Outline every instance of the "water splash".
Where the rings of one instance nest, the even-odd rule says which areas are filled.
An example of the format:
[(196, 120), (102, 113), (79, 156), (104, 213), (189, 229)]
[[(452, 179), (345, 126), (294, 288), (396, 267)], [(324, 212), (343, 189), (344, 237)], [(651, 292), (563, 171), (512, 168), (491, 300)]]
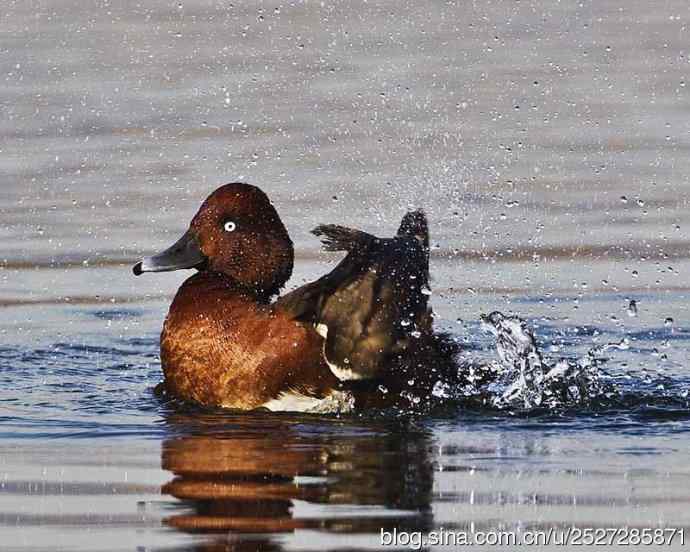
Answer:
[[(582, 416), (584, 420), (595, 411), (599, 420), (625, 416), (635, 427), (655, 419), (678, 425), (690, 420), (690, 380), (684, 363), (690, 342), (690, 331), (677, 323), (668, 328), (661, 316), (658, 327), (628, 331), (625, 335), (596, 326), (542, 326), (544, 341), (558, 341), (558, 346), (540, 346), (524, 320), (497, 312), (482, 317), (481, 325), (495, 337), (495, 346), (481, 337), (478, 323), (468, 323), (468, 334), (457, 371), (438, 374), (439, 379), (422, 386), (410, 379), (399, 390), (375, 385), (381, 400), (367, 407), (353, 409), (352, 396), (339, 393), (313, 408), (312, 413), (325, 414), (444, 415), (487, 416), (486, 407), (502, 416), (525, 415), (530, 419), (541, 414)], [(161, 379), (157, 335), (112, 339), (95, 335), (81, 338), (79, 343), (60, 342), (35, 348), (0, 346), (0, 404), (5, 435), (120, 435), (157, 433), (160, 412), (180, 408), (180, 404), (163, 402), (151, 391)], [(610, 343), (585, 351), (583, 337)], [(461, 336), (449, 334), (448, 338), (458, 343)]]
[(490, 362), (488, 367), (497, 377), (482, 390), (492, 406), (503, 409), (514, 408), (529, 409), (541, 407), (556, 407), (582, 405), (601, 398), (612, 398), (617, 394), (611, 378), (599, 368), (606, 361), (600, 356), (607, 350), (626, 347), (626, 343), (609, 344), (591, 349), (583, 357), (574, 359), (562, 358), (554, 360), (545, 358), (525, 321), (517, 316), (507, 316), (497, 311), (481, 317), (482, 327), (496, 336), (496, 351), (498, 359)]

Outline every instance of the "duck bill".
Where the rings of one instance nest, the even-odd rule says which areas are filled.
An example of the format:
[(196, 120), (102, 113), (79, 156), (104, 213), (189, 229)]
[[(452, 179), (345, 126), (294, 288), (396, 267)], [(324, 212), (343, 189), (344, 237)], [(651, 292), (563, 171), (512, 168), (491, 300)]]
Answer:
[(153, 256), (144, 258), (133, 267), (133, 273), (137, 276), (145, 272), (161, 272), (185, 269), (197, 268), (205, 263), (206, 258), (202, 251), (198, 240), (192, 231), (188, 230), (176, 243), (169, 248), (158, 254)]

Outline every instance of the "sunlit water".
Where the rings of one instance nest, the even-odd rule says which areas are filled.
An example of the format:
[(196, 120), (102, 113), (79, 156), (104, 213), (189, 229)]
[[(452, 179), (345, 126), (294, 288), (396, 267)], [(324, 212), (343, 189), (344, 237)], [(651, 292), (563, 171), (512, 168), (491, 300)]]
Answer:
[[(17, 2), (0, 12), (0, 550), (315, 550), (376, 547), (381, 529), (521, 530), (556, 527), (690, 527), (689, 287), (690, 243), (687, 11), (685, 2), (512, 3), (216, 4), (198, 1), (85, 5), (75, 0), (44, 6)], [(495, 370), (497, 380), (488, 388), (437, 389), (424, 413), (375, 412), (336, 416), (202, 412), (159, 400), (151, 390), (161, 379), (157, 337), (172, 294), (186, 274), (132, 277), (127, 264), (174, 241), (207, 193), (223, 182), (239, 179), (261, 185), (272, 198), (296, 243), (297, 265), (291, 288), (332, 268), (335, 257), (322, 255), (307, 231), (320, 222), (343, 223), (383, 235), (393, 233), (405, 209), (423, 207), (432, 221), (432, 296), (438, 324), (464, 344), (463, 363)], [(526, 320), (498, 339), (479, 318), (494, 310)], [(527, 346), (518, 356), (510, 344)]]

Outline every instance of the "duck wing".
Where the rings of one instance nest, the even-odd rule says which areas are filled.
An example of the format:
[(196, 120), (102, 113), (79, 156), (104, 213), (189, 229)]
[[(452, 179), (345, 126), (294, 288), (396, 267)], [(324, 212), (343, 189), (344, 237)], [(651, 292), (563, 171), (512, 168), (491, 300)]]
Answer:
[(357, 279), (361, 274), (367, 270), (367, 261), (378, 240), (375, 236), (362, 231), (337, 225), (319, 225), (311, 233), (322, 238), (323, 248), (327, 251), (348, 251), (348, 255), (344, 257), (332, 271), (313, 282), (304, 285), (286, 294), (278, 299), (276, 304), (295, 318), (302, 321), (317, 324), (319, 320), (319, 315), (325, 299), (337, 290)]
[(331, 251), (348, 251), (346, 255), (332, 271), (316, 281), (297, 289), (281, 298), (277, 303), (297, 319), (311, 323), (325, 339), (324, 355), (333, 373), (342, 380), (367, 379), (380, 377), (396, 357), (400, 357), (420, 336), (431, 332), (431, 315), (428, 305), (429, 255), (426, 217), (420, 210), (405, 215), (395, 238), (380, 238), (359, 230), (333, 225), (320, 225), (312, 231), (322, 239), (324, 249)]

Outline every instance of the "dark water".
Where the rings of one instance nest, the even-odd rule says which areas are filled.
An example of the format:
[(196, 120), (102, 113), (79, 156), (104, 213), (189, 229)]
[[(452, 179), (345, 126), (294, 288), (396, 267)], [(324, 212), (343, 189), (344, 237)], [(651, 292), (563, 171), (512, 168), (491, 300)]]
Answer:
[[(529, 320), (546, 357), (579, 356), (594, 343), (613, 342), (626, 335), (629, 347), (610, 353), (603, 368), (618, 392), (614, 400), (527, 410), (484, 408), (453, 402), (421, 416), (381, 412), (330, 416), (204, 411), (160, 400), (151, 390), (160, 379), (157, 333), (132, 336), (124, 329), (146, 327), (151, 308), (74, 308), (88, 322), (75, 337), (40, 346), (4, 345), (0, 351), (0, 442), (0, 522), (6, 550), (130, 550), (251, 550), (368, 548), (378, 546), (382, 531), (512, 531), (571, 527), (688, 527), (689, 381), (684, 364), (690, 345), (690, 331), (676, 324), (621, 329), (610, 325), (581, 325), (543, 317)], [(469, 322), (455, 328), (458, 337), (467, 341), (467, 357), (496, 359), (492, 337), (481, 331), (479, 322)], [(592, 319), (611, 305), (601, 300), (583, 303)], [(512, 304), (520, 312), (549, 302), (525, 298)], [(112, 336), (92, 331), (105, 323)]]

